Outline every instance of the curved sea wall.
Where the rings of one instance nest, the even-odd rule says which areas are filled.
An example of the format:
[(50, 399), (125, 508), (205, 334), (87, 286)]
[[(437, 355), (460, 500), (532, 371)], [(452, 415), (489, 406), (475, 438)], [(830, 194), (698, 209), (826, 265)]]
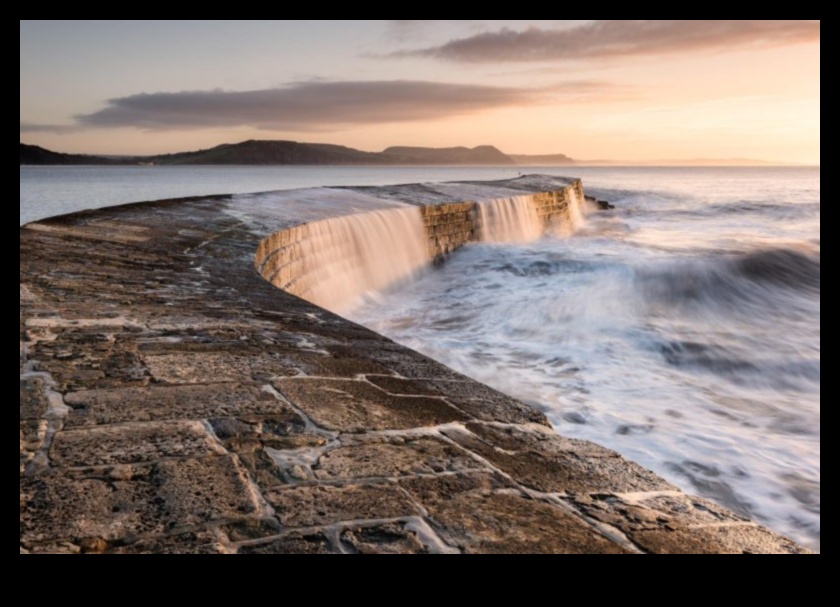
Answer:
[[(437, 265), (458, 248), (473, 242), (508, 242), (536, 240), (549, 229), (572, 232), (581, 221), (584, 198), (582, 183), (578, 180), (539, 180), (528, 178), (516, 181), (520, 188), (550, 187), (555, 189), (525, 193), (511, 190), (512, 183), (496, 184), (495, 192), (485, 183), (484, 198), (454, 202), (449, 200), (458, 193), (451, 186), (436, 202), (428, 187), (422, 203), (413, 202), (413, 186), (387, 188), (390, 200), (402, 198), (406, 206), (360, 212), (352, 215), (326, 218), (280, 230), (262, 241), (256, 252), (256, 269), (266, 280), (281, 289), (334, 311), (340, 311), (362, 293), (394, 286), (432, 264)], [(474, 185), (465, 195), (476, 194)]]
[(552, 553), (803, 552), (796, 544), (707, 501), (684, 494), (652, 473), (600, 446), (557, 436), (541, 413), (295, 295), (340, 306), (363, 291), (399, 282), (470, 241), (532, 237), (535, 225), (573, 225), (582, 189), (579, 181), (533, 176), (505, 182), (432, 184), (374, 188), (325, 188), (239, 197), (214, 197), (136, 204), (46, 220), (20, 228), (20, 552), (400, 553), (548, 552)]

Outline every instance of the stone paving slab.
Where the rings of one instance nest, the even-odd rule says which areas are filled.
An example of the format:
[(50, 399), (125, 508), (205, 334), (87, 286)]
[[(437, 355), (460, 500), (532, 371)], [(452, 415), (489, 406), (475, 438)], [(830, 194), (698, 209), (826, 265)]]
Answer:
[(222, 384), (171, 386), (156, 386), (75, 392), (69, 393), (65, 398), (65, 403), (72, 409), (66, 421), (66, 428), (135, 422), (159, 421), (184, 419), (193, 420), (220, 418), (230, 416), (283, 416), (290, 413), (290, 407), (258, 386), (245, 386), (233, 383)]
[(252, 515), (259, 509), (242, 471), (231, 458), (226, 456), (175, 460), (140, 466), (122, 466), (105, 469), (70, 471), (57, 471), (21, 480), (21, 512), (20, 521), (21, 543), (28, 547), (63, 539), (77, 545), (80, 541), (92, 539), (111, 541), (152, 534), (162, 534), (177, 528), (194, 526), (212, 521)]
[(288, 379), (274, 382), (276, 389), (321, 426), (330, 430), (353, 433), (372, 431), (408, 429), (417, 427), (432, 426), (467, 420), (466, 416), (442, 400), (425, 397), (408, 397), (391, 395), (366, 382), (352, 381), (307, 379)]

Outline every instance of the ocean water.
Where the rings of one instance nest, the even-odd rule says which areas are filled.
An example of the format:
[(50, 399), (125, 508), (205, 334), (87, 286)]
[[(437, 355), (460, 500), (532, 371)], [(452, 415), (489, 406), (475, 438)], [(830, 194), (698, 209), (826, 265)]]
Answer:
[[(527, 170), (521, 167), (482, 167), (470, 168), (448, 167), (279, 167), (223, 166), (143, 167), (139, 166), (117, 167), (46, 167), (20, 166), (20, 225), (41, 219), (73, 212), (135, 202), (219, 194), (238, 194), (326, 186), (363, 186), (463, 180), (487, 180), (512, 178)], [(562, 170), (548, 169), (550, 174), (563, 174)]]
[[(582, 177), (588, 193), (616, 204), (615, 211), (585, 213), (563, 230), (540, 236), (521, 201), (481, 211), (489, 242), (464, 247), (442, 266), (396, 288), (369, 292), (344, 315), (544, 411), (561, 434), (594, 441), (614, 449), (690, 491), (708, 497), (792, 537), (813, 549), (820, 550), (820, 170), (804, 168), (568, 168), (190, 167), (21, 167), (20, 224), (53, 215), (143, 200), (225, 193), (241, 193), (330, 185), (365, 185), (510, 178), (529, 171)], [(505, 220), (491, 226), (493, 215)]]
[(602, 444), (653, 470), (689, 492), (700, 494), (792, 537), (814, 549), (820, 549), (820, 169), (667, 169), (576, 169), (589, 193), (616, 204), (614, 211), (589, 213), (573, 234), (555, 234), (527, 242), (472, 244), (453, 255), (447, 264), (395, 292), (369, 294), (366, 303), (348, 312), (352, 319), (544, 411), (561, 434)]

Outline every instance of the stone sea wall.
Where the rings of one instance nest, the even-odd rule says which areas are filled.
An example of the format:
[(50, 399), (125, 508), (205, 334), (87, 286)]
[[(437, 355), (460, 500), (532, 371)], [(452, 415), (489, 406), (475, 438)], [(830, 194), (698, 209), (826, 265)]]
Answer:
[[(311, 296), (314, 279), (310, 274), (314, 268), (319, 268), (325, 261), (312, 259), (324, 248), (335, 248), (335, 243), (313, 242), (314, 236), (324, 224), (336, 222), (333, 217), (312, 223), (286, 228), (267, 237), (258, 248), (255, 259), (257, 270), (269, 282), (283, 290), (322, 304), (327, 303)], [(426, 236), (429, 262), (438, 264), (447, 256), (466, 244), (479, 241), (481, 237), (480, 200), (448, 201), (449, 197), (457, 194), (451, 190), (442, 202), (407, 203), (416, 204)], [(577, 201), (584, 201), (583, 185), (579, 180), (567, 180), (554, 190), (527, 194), (544, 228), (560, 224), (573, 225)], [(367, 240), (378, 238), (376, 234), (366, 234), (358, 236)], [(354, 250), (342, 251), (345, 256), (354, 256)], [(405, 242), (396, 242), (397, 247), (405, 247)], [(399, 213), (400, 209), (390, 209), (391, 214)], [(465, 194), (476, 194), (474, 189)]]
[(687, 495), (647, 470), (600, 446), (558, 436), (540, 412), (267, 282), (293, 283), (303, 225), (364, 215), (375, 225), (390, 215), (404, 221), (414, 206), (454, 205), (415, 231), (408, 220), (404, 229), (441, 255), (474, 235), (463, 203), (533, 194), (545, 202), (545, 217), (561, 210), (560, 192), (577, 181), (532, 176), (503, 182), (418, 185), (381, 188), (323, 188), (249, 197), (210, 197), (129, 205), (46, 220), (20, 227), (20, 553), (336, 553), (537, 553), (806, 552), (793, 542), (705, 500)]

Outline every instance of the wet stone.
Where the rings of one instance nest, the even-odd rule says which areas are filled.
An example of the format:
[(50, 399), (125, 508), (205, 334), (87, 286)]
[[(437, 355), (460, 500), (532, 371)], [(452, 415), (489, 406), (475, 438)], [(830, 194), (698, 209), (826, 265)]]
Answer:
[(471, 471), (483, 468), (481, 464), (462, 451), (438, 439), (426, 437), (414, 439), (395, 438), (363, 443), (353, 442), (344, 447), (332, 450), (320, 459), (315, 470), (316, 477), (323, 480), (382, 477), (393, 478), (409, 476)]
[(21, 544), (28, 548), (34, 545), (91, 538), (98, 538), (111, 542), (148, 534), (159, 534), (182, 527), (200, 525), (211, 521), (238, 518), (255, 513), (257, 506), (240, 470), (229, 456), (166, 461), (155, 465), (113, 467), (105, 470), (57, 472), (21, 480), (20, 488), (21, 498), (20, 526)]
[(22, 378), (20, 380), (20, 420), (34, 420), (44, 417), (49, 407), (49, 403), (46, 393), (46, 388), (44, 379), (39, 377)]
[(290, 379), (275, 382), (275, 387), (308, 415), (320, 426), (329, 430), (353, 433), (372, 431), (406, 429), (435, 426), (460, 421), (466, 421), (465, 416), (440, 400), (428, 398), (402, 397), (388, 394), (364, 382)]
[(410, 517), (418, 514), (405, 495), (397, 486), (390, 485), (354, 485), (339, 487), (325, 486), (280, 488), (267, 491), (266, 498), (275, 509), (276, 515), (282, 524), (287, 528), (326, 526), (344, 521), (361, 520), (377, 520)]
[(158, 386), (109, 390), (95, 390), (72, 393), (66, 396), (65, 403), (73, 409), (65, 422), (68, 427), (72, 427), (130, 422), (159, 421), (174, 419), (202, 419), (232, 416), (267, 415), (286, 416), (291, 414), (291, 409), (272, 395), (257, 387), (234, 384), (183, 386)]
[(445, 434), (463, 447), (483, 457), (515, 480), (528, 488), (547, 493), (569, 494), (601, 492), (645, 492), (675, 490), (672, 486), (654, 474), (612, 452), (585, 441), (574, 441), (538, 431), (498, 429), (471, 423), (468, 427), (471, 433), (448, 429)]
[(431, 552), (430, 547), (423, 543), (416, 532), (409, 529), (406, 523), (399, 522), (367, 527), (355, 526), (343, 530), (340, 535), (340, 540), (346, 551), (357, 554), (427, 554)]
[(98, 427), (60, 432), (56, 436), (50, 452), (51, 459), (54, 465), (60, 467), (86, 467), (144, 463), (171, 457), (190, 457), (210, 455), (222, 455), (226, 453), (200, 422), (155, 422), (138, 424)]
[(329, 539), (322, 533), (296, 534), (292, 533), (280, 539), (266, 543), (245, 545), (238, 548), (238, 554), (336, 554), (341, 553), (333, 547)]

